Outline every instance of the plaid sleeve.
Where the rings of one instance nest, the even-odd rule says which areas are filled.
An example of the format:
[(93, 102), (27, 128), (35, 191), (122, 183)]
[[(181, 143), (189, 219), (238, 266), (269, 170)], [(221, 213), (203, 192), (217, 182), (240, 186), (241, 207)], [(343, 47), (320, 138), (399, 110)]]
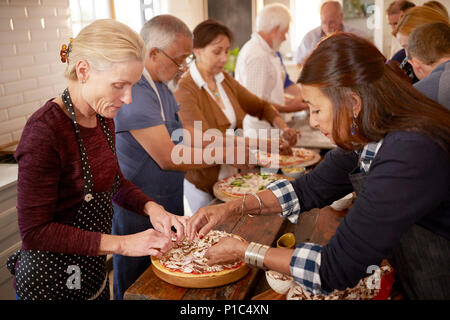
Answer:
[(319, 271), (321, 260), (321, 254), (322, 246), (311, 243), (301, 243), (295, 250), (290, 263), (290, 268), (291, 274), (296, 282), (301, 285), (312, 294), (327, 295), (331, 293), (326, 291), (321, 288), (321, 283)]
[(300, 204), (297, 196), (291, 183), (287, 180), (283, 179), (274, 181), (268, 184), (265, 188), (271, 190), (277, 198), (282, 208), (281, 216), (286, 218), (293, 223), (297, 223), (300, 212)]

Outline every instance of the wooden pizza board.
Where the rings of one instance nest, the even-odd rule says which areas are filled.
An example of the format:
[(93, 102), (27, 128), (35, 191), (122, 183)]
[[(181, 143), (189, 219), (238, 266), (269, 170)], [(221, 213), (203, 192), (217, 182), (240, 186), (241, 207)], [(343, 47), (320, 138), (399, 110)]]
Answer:
[(156, 276), (169, 283), (180, 287), (191, 288), (212, 288), (226, 285), (241, 279), (249, 272), (249, 268), (245, 263), (235, 269), (227, 270), (228, 272), (218, 275), (213, 275), (209, 273), (198, 275), (195, 278), (188, 274), (178, 273), (172, 273), (170, 274), (163, 271), (163, 268), (158, 258), (151, 257), (152, 262), (151, 267)]
[(251, 298), (251, 300), (286, 300), (286, 295), (283, 295), (276, 292), (272, 289), (269, 289)]
[[(239, 199), (240, 199), (243, 197), (230, 195), (229, 194), (224, 192), (219, 188), (219, 184), (221, 180), (217, 182), (216, 182), (213, 187), (213, 192), (216, 198), (222, 201), (227, 202)], [(294, 178), (280, 174), (277, 175), (283, 178), (281, 179), (286, 179), (290, 181), (296, 180)]]

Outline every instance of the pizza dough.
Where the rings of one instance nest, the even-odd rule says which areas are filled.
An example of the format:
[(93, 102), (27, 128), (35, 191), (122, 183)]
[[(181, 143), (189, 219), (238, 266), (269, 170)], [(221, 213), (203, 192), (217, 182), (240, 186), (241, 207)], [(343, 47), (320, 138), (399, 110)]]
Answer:
[(320, 154), (311, 150), (303, 148), (292, 148), (293, 154), (291, 155), (282, 155), (266, 153), (262, 151), (259, 151), (258, 156), (259, 163), (265, 164), (273, 167), (284, 168), (282, 167), (297, 165), (305, 167), (310, 166), (317, 163), (320, 159)]
[(379, 287), (381, 284), (376, 282), (384, 276), (394, 271), (389, 265), (385, 265), (376, 270), (371, 276), (361, 279), (355, 287), (342, 290), (335, 290), (329, 295), (315, 295), (310, 293), (300, 285), (291, 286), (287, 294), (287, 300), (370, 300), (376, 298), (380, 291)]
[(244, 174), (236, 174), (227, 178), (221, 180), (217, 182), (213, 187), (213, 191), (215, 196), (219, 199), (223, 201), (229, 201), (238, 199), (244, 196), (245, 193), (256, 193), (264, 190), (266, 185), (273, 181), (282, 179), (286, 179), (291, 181), (294, 180), (293, 178), (278, 174), (268, 174), (256, 172)]
[(224, 231), (212, 230), (202, 239), (197, 239), (190, 243), (186, 240), (177, 245), (168, 252), (165, 255), (161, 260), (151, 256), (153, 271), (158, 277), (165, 281), (178, 286), (192, 288), (207, 288), (221, 286), (238, 280), (247, 274), (249, 268), (242, 260), (231, 264), (217, 265), (207, 266), (207, 260), (204, 256), (207, 250), (222, 238), (231, 236), (243, 240), (239, 236), (230, 234)]

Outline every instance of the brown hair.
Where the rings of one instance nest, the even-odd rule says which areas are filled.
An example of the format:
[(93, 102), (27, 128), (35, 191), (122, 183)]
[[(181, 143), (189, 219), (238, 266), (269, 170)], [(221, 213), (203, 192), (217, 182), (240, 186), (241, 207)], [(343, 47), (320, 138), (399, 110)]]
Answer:
[(430, 7), (422, 6), (417, 6), (407, 10), (402, 17), (396, 28), (393, 32), (393, 35), (396, 36), (398, 32), (404, 34), (408, 36), (417, 27), (426, 23), (437, 22), (442, 22), (448, 24), (448, 18), (442, 15), (441, 12)]
[(428, 23), (417, 28), (411, 33), (408, 39), (408, 52), (409, 56), (418, 58), (419, 60), (428, 65), (431, 65), (445, 57), (450, 57), (450, 25), (443, 23)]
[(449, 19), (449, 15), (447, 10), (445, 6), (441, 3), (437, 1), (429, 1), (425, 3), (424, 2), (423, 6), (427, 6), (432, 8), (441, 12), (442, 16), (443, 15)]
[(197, 25), (193, 31), (194, 38), (193, 43), (193, 48), (203, 48), (210, 44), (217, 36), (221, 35), (225, 35), (229, 40), (231, 44), (234, 40), (234, 36), (231, 30), (226, 26), (220, 23), (214, 19), (209, 19), (204, 21)]
[(415, 4), (409, 1), (404, 0), (400, 1), (396, 0), (398, 1), (393, 1), (388, 7), (386, 11), (387, 15), (391, 15), (406, 11), (408, 9), (415, 6)]
[[(410, 84), (399, 76), (400, 71), (393, 66), (385, 64), (385, 58), (375, 46), (367, 40), (352, 34), (340, 32), (326, 38), (321, 41), (307, 59), (304, 65), (298, 82), (304, 85), (316, 86), (330, 99), (333, 105), (333, 138), (337, 145), (348, 150), (359, 149), (367, 143), (381, 140), (388, 133), (394, 131), (410, 131), (424, 134), (440, 145), (449, 155), (450, 151), (450, 111), (444, 107), (423, 95)], [(352, 135), (350, 129), (353, 118), (352, 108), (354, 101), (354, 93), (361, 99), (361, 110), (354, 121), (358, 127), (356, 134)]]

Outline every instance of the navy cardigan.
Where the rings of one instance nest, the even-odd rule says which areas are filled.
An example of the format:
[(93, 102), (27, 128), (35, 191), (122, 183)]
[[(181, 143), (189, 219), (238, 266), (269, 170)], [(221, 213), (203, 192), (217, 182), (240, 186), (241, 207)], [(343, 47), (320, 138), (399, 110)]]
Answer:
[[(367, 267), (371, 265), (379, 265), (382, 259), (386, 259), (398, 244), (403, 233), (416, 223), (429, 230), (445, 238), (450, 240), (450, 164), (448, 156), (440, 146), (427, 137), (419, 133), (397, 131), (388, 134), (371, 165), (363, 190), (358, 196), (354, 204), (340, 224), (330, 242), (322, 248), (321, 257), (320, 275), (323, 289), (337, 288), (342, 289), (355, 286), (361, 278), (367, 276)], [(358, 157), (355, 152), (347, 151), (337, 148), (327, 153), (324, 160), (310, 173), (301, 177), (292, 183), (300, 203), (302, 212), (325, 206), (353, 191), (348, 175), (358, 164)]]

